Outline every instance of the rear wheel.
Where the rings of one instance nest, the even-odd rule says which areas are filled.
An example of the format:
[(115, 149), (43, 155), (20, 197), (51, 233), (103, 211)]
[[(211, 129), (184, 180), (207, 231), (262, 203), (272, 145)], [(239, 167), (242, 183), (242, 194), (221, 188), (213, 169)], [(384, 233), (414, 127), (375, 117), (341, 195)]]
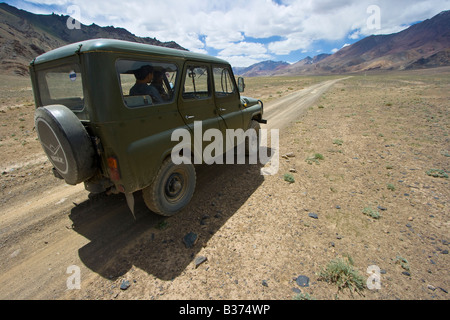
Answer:
[(196, 184), (196, 174), (195, 169), (192, 163), (186, 164), (182, 163), (177, 165), (172, 162), (171, 158), (167, 158), (162, 164), (152, 184), (143, 190), (143, 198), (148, 208), (155, 213), (165, 216), (172, 216), (185, 207), (190, 201), (194, 193)]

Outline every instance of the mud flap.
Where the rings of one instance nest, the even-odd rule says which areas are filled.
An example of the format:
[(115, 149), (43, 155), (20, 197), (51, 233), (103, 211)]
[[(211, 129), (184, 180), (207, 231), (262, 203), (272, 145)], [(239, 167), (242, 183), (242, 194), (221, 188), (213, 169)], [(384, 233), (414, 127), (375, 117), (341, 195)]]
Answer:
[(133, 193), (125, 193), (125, 195), (127, 203), (128, 206), (133, 215), (134, 219), (136, 220), (135, 214), (134, 211), (135, 201)]

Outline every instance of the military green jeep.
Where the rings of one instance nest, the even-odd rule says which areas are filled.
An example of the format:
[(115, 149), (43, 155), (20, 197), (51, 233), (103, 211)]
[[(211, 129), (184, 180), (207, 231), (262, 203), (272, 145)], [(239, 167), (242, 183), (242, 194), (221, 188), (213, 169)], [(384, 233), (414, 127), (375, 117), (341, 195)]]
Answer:
[[(134, 207), (134, 192), (142, 190), (144, 200), (149, 209), (161, 215), (171, 216), (188, 204), (194, 193), (196, 182), (194, 160), (175, 164), (170, 154), (179, 141), (173, 141), (172, 135), (175, 130), (182, 128), (194, 134), (196, 123), (200, 123), (203, 130), (216, 129), (223, 133), (231, 129), (243, 131), (252, 128), (258, 131), (260, 123), (264, 123), (262, 101), (240, 96), (245, 86), (242, 77), (236, 82), (230, 64), (221, 59), (191, 52), (116, 40), (96, 39), (67, 45), (38, 56), (30, 64), (30, 73), (36, 106), (35, 115), (35, 126), (40, 142), (53, 167), (53, 174), (68, 184), (74, 185), (84, 182), (86, 190), (95, 193), (105, 192), (124, 193), (132, 212)], [(190, 148), (183, 148), (183, 157), (194, 159), (194, 140)]]

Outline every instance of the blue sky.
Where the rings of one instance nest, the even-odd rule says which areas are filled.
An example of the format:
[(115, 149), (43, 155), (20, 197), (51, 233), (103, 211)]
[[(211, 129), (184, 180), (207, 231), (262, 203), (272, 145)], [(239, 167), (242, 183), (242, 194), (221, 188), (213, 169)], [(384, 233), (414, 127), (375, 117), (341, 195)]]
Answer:
[(265, 60), (284, 61), (294, 63), (308, 56), (312, 57), (321, 53), (333, 53), (342, 48), (372, 34), (388, 34), (400, 31), (415, 23), (432, 17), (442, 11), (450, 9), (450, 0), (310, 0), (152, 0), (148, 1), (136, 0), (95, 0), (49, 0), (33, 1), (15, 0), (5, 2), (18, 8), (40, 14), (59, 14), (70, 15), (87, 25), (94, 23), (101, 26), (122, 27), (139, 36), (146, 37), (154, 37), (161, 41), (175, 41), (191, 51), (204, 53), (227, 59), (233, 66), (244, 67)]

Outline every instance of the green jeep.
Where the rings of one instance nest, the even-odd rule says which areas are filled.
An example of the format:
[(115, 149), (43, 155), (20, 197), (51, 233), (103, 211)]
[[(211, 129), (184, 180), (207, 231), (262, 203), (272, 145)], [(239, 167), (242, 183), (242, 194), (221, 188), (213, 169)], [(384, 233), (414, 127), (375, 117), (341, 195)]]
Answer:
[[(263, 106), (260, 100), (239, 96), (245, 86), (242, 77), (236, 82), (230, 64), (223, 60), (205, 55), (178, 50), (117, 40), (95, 39), (72, 44), (45, 53), (35, 58), (30, 64), (30, 73), (36, 106), (35, 115), (35, 126), (40, 142), (53, 167), (53, 174), (68, 184), (74, 185), (84, 182), (86, 190), (93, 193), (108, 192), (125, 194), (130, 209), (134, 212), (134, 192), (141, 190), (146, 204), (153, 212), (170, 217), (188, 204), (194, 193), (196, 182), (195, 168), (191, 161), (176, 164), (172, 161), (171, 152), (178, 142), (172, 140), (172, 133), (177, 129), (183, 128), (194, 134), (195, 123), (201, 123), (203, 130), (214, 128), (224, 133), (229, 129), (259, 129), (259, 123), (267, 123), (263, 118)], [(184, 157), (194, 158), (194, 145)]]

